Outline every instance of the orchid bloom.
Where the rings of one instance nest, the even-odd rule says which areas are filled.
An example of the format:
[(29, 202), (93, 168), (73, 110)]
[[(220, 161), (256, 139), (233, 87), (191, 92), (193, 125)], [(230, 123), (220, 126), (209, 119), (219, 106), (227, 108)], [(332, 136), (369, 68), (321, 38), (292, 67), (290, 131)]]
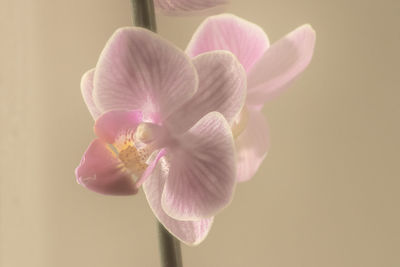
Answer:
[(270, 46), (268, 38), (264, 31), (257, 25), (230, 14), (222, 14), (207, 18), (199, 27), (191, 39), (186, 51), (189, 56), (194, 57), (210, 51), (221, 50), (226, 50), (235, 54), (247, 72), (247, 95), (245, 105), (232, 130), (234, 134), (238, 161), (238, 181), (246, 181), (253, 177), (266, 155), (269, 145), (267, 125), (261, 111), (265, 103), (278, 93), (288, 87), (291, 83), (307, 66), (311, 60), (313, 53), (315, 41), (315, 33), (310, 25), (304, 25), (296, 29), (275, 43)]
[(181, 14), (189, 12), (194, 12), (201, 11), (213, 8), (227, 3), (227, 0), (154, 0), (154, 4), (157, 10), (162, 13), (168, 15), (172, 15)]
[(88, 71), (82, 78), (81, 87), (83, 96), (90, 112), (96, 121), (94, 129), (97, 137), (90, 145), (76, 170), (78, 183), (93, 191), (104, 194), (119, 195), (135, 194), (142, 185), (150, 206), (156, 217), (172, 234), (185, 243), (193, 245), (201, 242), (209, 231), (215, 214), (228, 205), (231, 200), (236, 181), (236, 166), (234, 146), (231, 128), (245, 101), (246, 74), (244, 69), (232, 53), (225, 51), (215, 51), (203, 54), (191, 59), (182, 51), (152, 32), (141, 28), (132, 27), (119, 29), (109, 40), (100, 57), (95, 69)]

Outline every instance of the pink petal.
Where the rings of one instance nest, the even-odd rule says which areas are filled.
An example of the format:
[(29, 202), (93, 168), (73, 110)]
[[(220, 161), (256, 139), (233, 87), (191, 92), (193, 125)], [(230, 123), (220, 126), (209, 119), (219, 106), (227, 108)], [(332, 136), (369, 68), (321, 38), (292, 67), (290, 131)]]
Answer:
[(162, 197), (162, 206), (165, 212), (172, 217), (179, 220), (195, 220), (212, 217), (218, 212), (229, 204), (231, 200), (235, 185), (236, 177), (236, 166), (234, 146), (233, 140), (230, 128), (222, 115), (216, 112), (212, 112), (203, 117), (196, 125), (178, 139), (176, 146), (168, 147), (171, 167)]
[(227, 3), (227, 0), (154, 0), (155, 7), (163, 13), (168, 15), (181, 14), (184, 12), (190, 12), (203, 10), (208, 9)]
[(88, 71), (82, 76), (81, 83), (81, 91), (84, 101), (88, 108), (92, 116), (95, 120), (101, 115), (101, 113), (98, 109), (94, 103), (92, 95), (93, 89), (93, 81), (95, 69), (92, 69)]
[(253, 67), (248, 76), (248, 103), (254, 105), (262, 105), (274, 95), (283, 89), (299, 75), (307, 66), (310, 62), (313, 54), (315, 42), (315, 32), (310, 25), (303, 25), (290, 33), (271, 46), (260, 60)]
[(198, 85), (197, 73), (190, 59), (180, 50), (151, 31), (140, 28), (131, 27), (117, 30), (108, 42), (101, 55), (98, 62), (94, 79), (94, 101), (101, 111), (107, 111), (116, 109), (141, 110), (146, 113), (158, 113), (162, 116), (168, 116), (195, 93)]
[(169, 232), (181, 241), (189, 245), (196, 245), (203, 241), (207, 235), (211, 227), (213, 220), (213, 218), (199, 220), (197, 221), (180, 221), (172, 218), (164, 212), (161, 206), (161, 197), (162, 193), (168, 173), (167, 161), (163, 158), (155, 168), (151, 176), (147, 179), (143, 185), (143, 189), (144, 191), (150, 206), (153, 212), (157, 218)]
[(242, 66), (236, 59), (234, 55), (226, 51), (211, 51), (194, 58), (193, 62), (197, 70), (199, 77), (199, 88), (193, 97), (188, 101), (176, 112), (168, 119), (168, 124), (177, 132), (185, 132), (204, 116), (210, 112), (215, 111), (219, 112), (225, 117), (230, 125), (243, 107), (246, 95), (246, 74)]
[(242, 182), (250, 179), (254, 176), (265, 157), (269, 146), (269, 136), (267, 124), (263, 115), (260, 111), (254, 109), (248, 108), (248, 123), (246, 128), (235, 140), (237, 157), (238, 177), (238, 181)]
[(97, 136), (104, 141), (112, 145), (121, 134), (125, 135), (129, 135), (134, 133), (137, 127), (142, 121), (142, 111), (131, 111), (119, 110), (115, 110), (105, 113), (99, 117), (95, 124), (94, 130)]
[(122, 164), (112, 151), (107, 146), (107, 144), (99, 139), (95, 139), (90, 145), (82, 158), (80, 165), (76, 169), (75, 173), (77, 178), (78, 183), (95, 192), (110, 195), (129, 195), (137, 193), (137, 188), (134, 181), (131, 176), (122, 166)]
[(139, 187), (151, 176), (159, 161), (166, 153), (166, 149), (161, 149), (156, 155), (154, 160), (152, 160), (148, 166), (145, 171), (140, 178), (136, 183), (136, 186)]
[(192, 38), (186, 50), (187, 54), (192, 57), (208, 51), (219, 50), (227, 50), (235, 54), (247, 72), (251, 69), (255, 62), (262, 56), (269, 46), (269, 41), (267, 36), (263, 30), (257, 25), (230, 14), (220, 14), (222, 15), (212, 16), (208, 18), (201, 24)]

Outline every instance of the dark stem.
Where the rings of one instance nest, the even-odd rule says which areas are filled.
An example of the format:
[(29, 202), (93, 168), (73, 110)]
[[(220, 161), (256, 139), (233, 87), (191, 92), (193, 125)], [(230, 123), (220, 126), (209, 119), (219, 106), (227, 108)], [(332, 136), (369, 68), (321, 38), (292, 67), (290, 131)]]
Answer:
[(164, 227), (161, 223), (158, 223), (159, 231), (159, 244), (161, 256), (161, 263), (162, 267), (182, 267), (182, 261), (180, 244), (179, 240), (178, 240), (171, 235)]
[(133, 13), (133, 25), (141, 27), (146, 28), (154, 32), (157, 32), (154, 5), (153, 0), (131, 0), (132, 7)]
[[(181, 253), (180, 242), (169, 233), (164, 227), (161, 223), (158, 223), (159, 233), (159, 246), (161, 257), (161, 267), (182, 267), (182, 260)], [(156, 21), (153, 0), (131, 0), (133, 17), (133, 25), (141, 27), (146, 28), (156, 33)]]

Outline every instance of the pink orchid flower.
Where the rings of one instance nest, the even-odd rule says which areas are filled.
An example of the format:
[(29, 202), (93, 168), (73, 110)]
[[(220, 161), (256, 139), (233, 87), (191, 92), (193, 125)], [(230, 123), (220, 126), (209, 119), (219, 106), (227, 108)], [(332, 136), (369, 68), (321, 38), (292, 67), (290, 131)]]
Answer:
[(205, 10), (213, 8), (227, 3), (228, 0), (155, 0), (154, 3), (157, 10), (162, 13), (168, 15), (176, 15), (183, 14), (189, 12), (196, 12)]
[(315, 41), (315, 33), (310, 25), (304, 25), (296, 29), (275, 43), (270, 46), (268, 38), (264, 31), (257, 25), (230, 14), (222, 14), (207, 18), (199, 27), (191, 39), (186, 51), (189, 56), (194, 57), (206, 52), (218, 50), (227, 50), (235, 54), (247, 72), (247, 96), (245, 105), (233, 128), (238, 160), (238, 181), (246, 181), (253, 177), (266, 155), (269, 145), (267, 125), (261, 111), (265, 103), (278, 93), (289, 86), (294, 79), (306, 68), (312, 58)]
[(96, 121), (94, 129), (97, 137), (90, 145), (76, 170), (77, 179), (80, 184), (93, 191), (104, 194), (119, 195), (135, 194), (142, 185), (150, 206), (158, 220), (174, 235), (183, 242), (193, 245), (201, 242), (210, 230), (214, 215), (230, 203), (235, 186), (236, 168), (234, 145), (231, 128), (245, 101), (246, 76), (245, 71), (234, 55), (225, 51), (216, 51), (203, 54), (191, 59), (182, 51), (148, 30), (133, 27), (118, 30), (106, 44), (95, 69), (89, 71), (83, 76), (81, 86), (84, 99), (92, 115)]

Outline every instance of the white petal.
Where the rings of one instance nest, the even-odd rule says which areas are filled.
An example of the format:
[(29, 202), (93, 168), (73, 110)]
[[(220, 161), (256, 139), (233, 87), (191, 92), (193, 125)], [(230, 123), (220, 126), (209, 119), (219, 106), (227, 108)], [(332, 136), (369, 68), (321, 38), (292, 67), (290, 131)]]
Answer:
[(315, 42), (315, 32), (310, 25), (303, 25), (292, 32), (271, 46), (264, 55), (253, 67), (248, 76), (248, 95), (247, 104), (257, 106), (262, 105), (273, 96), (280, 91), (285, 88), (306, 68), (311, 60), (313, 54)]
[(182, 242), (189, 245), (196, 245), (203, 241), (207, 235), (211, 227), (213, 220), (213, 218), (204, 219), (192, 221), (180, 221), (172, 218), (164, 212), (161, 206), (161, 196), (163, 191), (169, 168), (167, 161), (163, 157), (159, 162), (159, 163), (153, 171), (151, 176), (147, 179), (143, 185), (143, 188), (150, 206), (155, 215), (168, 231)]
[(235, 186), (236, 178), (236, 163), (234, 145), (231, 130), (229, 126), (221, 114), (214, 112), (208, 114), (203, 118), (192, 128), (178, 139), (175, 146), (168, 148), (170, 159), (170, 169), (162, 197), (162, 206), (165, 212), (172, 217), (179, 220), (195, 220), (212, 217), (229, 204), (232, 198)]

